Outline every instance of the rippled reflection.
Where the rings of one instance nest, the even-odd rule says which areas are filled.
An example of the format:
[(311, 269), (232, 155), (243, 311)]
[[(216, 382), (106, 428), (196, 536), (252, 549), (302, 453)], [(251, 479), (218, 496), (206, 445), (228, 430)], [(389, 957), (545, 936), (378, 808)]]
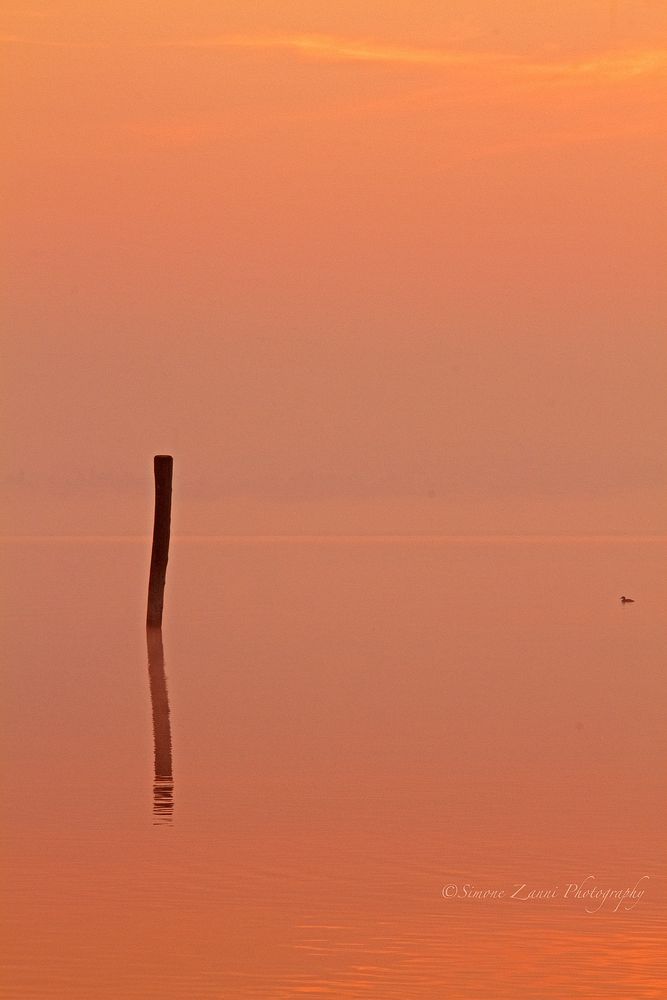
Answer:
[[(667, 605), (666, 543), (629, 540), (423, 539), (180, 539), (172, 599), (178, 610), (166, 636), (150, 632), (137, 664), (137, 590), (146, 556), (140, 540), (59, 539), (0, 542), (12, 582), (3, 600), (5, 758), (3, 762), (3, 890), (8, 904), (0, 908), (1, 1000), (527, 1000), (656, 1000), (667, 997), (667, 883), (666, 858), (664, 609)], [(586, 912), (586, 899), (563, 898), (567, 885), (592, 875), (603, 887), (626, 889), (647, 875), (645, 898), (631, 910)], [(449, 884), (505, 889), (504, 900), (442, 896)], [(525, 902), (510, 896), (521, 883), (531, 890), (559, 887), (562, 896)], [(172, 820), (172, 768), (178, 771), (178, 812)], [(629, 611), (618, 599), (625, 588), (638, 600)], [(174, 688), (181, 656), (184, 691)]]
[(169, 704), (164, 663), (164, 654), (161, 628), (147, 628), (148, 668), (152, 709), (154, 744), (154, 767), (153, 812), (156, 824), (170, 823), (173, 815), (173, 793), (172, 748)]

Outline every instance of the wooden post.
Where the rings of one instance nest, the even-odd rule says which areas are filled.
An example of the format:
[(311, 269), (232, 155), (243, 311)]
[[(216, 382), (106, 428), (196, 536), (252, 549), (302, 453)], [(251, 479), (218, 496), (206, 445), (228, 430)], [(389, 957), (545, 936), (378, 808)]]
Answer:
[(155, 499), (154, 525), (148, 596), (147, 621), (147, 628), (161, 628), (162, 622), (164, 591), (169, 548), (173, 461), (172, 456), (158, 455), (154, 457)]

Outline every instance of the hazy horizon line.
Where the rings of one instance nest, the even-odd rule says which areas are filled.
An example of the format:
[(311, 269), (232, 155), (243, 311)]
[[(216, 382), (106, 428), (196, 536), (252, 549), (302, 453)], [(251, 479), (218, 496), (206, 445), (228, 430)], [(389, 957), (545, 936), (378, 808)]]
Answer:
[[(364, 533), (336, 532), (317, 533), (313, 532), (295, 533), (218, 533), (214, 534), (177, 532), (171, 535), (171, 541), (253, 540), (257, 541), (292, 540), (361, 540), (382, 541), (405, 540), (491, 540), (495, 539), (540, 540), (576, 540), (667, 541), (667, 533), (635, 533), (619, 531), (598, 533), (592, 532), (471, 532), (437, 533), (430, 532)], [(0, 534), (0, 541), (95, 540), (134, 541), (151, 542), (152, 534), (79, 533), (21, 534)]]

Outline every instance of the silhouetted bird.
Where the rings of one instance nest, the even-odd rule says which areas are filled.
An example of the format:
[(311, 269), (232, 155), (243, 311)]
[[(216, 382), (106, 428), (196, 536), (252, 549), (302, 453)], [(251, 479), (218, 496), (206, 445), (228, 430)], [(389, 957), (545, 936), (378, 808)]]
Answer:
[(635, 603), (634, 599), (625, 596), (621, 596), (620, 601), (621, 599), (621, 603), (625, 604), (626, 603)]

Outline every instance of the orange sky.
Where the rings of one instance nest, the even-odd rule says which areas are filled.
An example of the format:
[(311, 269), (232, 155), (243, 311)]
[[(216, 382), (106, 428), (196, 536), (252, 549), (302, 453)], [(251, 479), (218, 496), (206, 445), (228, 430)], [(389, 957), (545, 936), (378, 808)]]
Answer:
[(8, 5), (0, 17), (6, 84), (8, 210), (6, 448), (3, 491), (10, 497), (4, 532), (145, 532), (153, 452), (170, 451), (177, 458), (178, 529), (186, 532), (281, 531), (664, 531), (665, 99), (667, 20), (662, 2), (425, 2), (165, 2), (159, 5), (51, 1)]

